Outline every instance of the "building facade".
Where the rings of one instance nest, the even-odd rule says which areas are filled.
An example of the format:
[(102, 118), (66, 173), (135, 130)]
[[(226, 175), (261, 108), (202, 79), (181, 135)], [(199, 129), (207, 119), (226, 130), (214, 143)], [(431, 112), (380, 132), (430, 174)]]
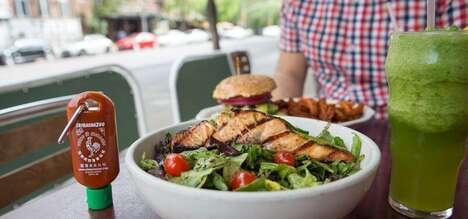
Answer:
[(139, 32), (151, 32), (155, 29), (157, 21), (159, 17), (163, 1), (161, 0), (124, 0), (115, 15), (106, 18), (108, 25), (108, 36), (114, 40), (118, 40), (117, 32), (121, 31), (125, 31), (128, 35), (132, 33)]
[[(80, 39), (83, 35), (82, 30), (81, 16), (86, 16), (85, 13), (91, 13), (88, 0), (0, 0), (0, 49), (7, 47), (13, 43), (16, 39), (23, 38), (39, 38), (48, 41), (52, 48), (58, 48), (69, 42)], [(87, 6), (90, 9), (87, 11)]]

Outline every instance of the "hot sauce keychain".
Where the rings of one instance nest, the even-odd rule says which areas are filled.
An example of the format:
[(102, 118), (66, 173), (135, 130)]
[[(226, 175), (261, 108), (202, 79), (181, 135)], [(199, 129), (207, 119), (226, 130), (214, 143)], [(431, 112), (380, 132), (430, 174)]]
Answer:
[(58, 140), (61, 144), (68, 132), (69, 136), (74, 178), (81, 184), (87, 187), (86, 191), (88, 207), (94, 210), (104, 209), (112, 205), (112, 193), (110, 183), (115, 179), (119, 172), (119, 167), (117, 137), (115, 118), (115, 110), (113, 102), (101, 92), (88, 91), (77, 95), (68, 103), (67, 110), (68, 123)]

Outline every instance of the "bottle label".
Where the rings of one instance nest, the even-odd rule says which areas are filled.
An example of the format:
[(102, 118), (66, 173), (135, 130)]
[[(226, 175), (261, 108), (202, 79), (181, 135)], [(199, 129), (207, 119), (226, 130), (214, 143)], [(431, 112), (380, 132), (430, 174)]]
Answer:
[(76, 136), (78, 136), (77, 145), (78, 147), (76, 151), (81, 162), (78, 170), (90, 176), (97, 176), (102, 172), (109, 169), (108, 165), (103, 158), (106, 154), (106, 146), (107, 144), (105, 136), (106, 136), (105, 129), (105, 122), (92, 122), (90, 123), (77, 123), (75, 128)]

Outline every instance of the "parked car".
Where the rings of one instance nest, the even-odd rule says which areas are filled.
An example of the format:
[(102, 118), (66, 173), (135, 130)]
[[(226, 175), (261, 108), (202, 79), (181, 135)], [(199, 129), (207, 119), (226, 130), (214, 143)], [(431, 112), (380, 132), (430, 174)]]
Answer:
[(0, 64), (9, 65), (25, 63), (33, 62), (40, 59), (49, 59), (53, 57), (49, 44), (45, 40), (41, 39), (31, 38), (26, 38), (22, 39), (19, 39), (14, 42), (12, 46), (9, 47), (1, 52), (1, 59)]
[(227, 27), (221, 29), (220, 34), (222, 37), (234, 39), (243, 39), (253, 35), (253, 31), (251, 29), (247, 29), (240, 26), (234, 26), (229, 28), (225, 28)]
[(178, 30), (171, 30), (166, 33), (159, 36), (158, 39), (158, 44), (161, 46), (171, 46), (187, 44), (188, 42), (188, 35), (182, 31)]
[(67, 57), (87, 55), (93, 55), (98, 54), (107, 53), (111, 51), (113, 46), (113, 42), (108, 38), (103, 35), (99, 34), (91, 34), (84, 36), (83, 40), (68, 45), (62, 50), (61, 55), (63, 57)]
[(140, 32), (138, 33), (134, 33), (127, 37), (121, 39), (116, 42), (117, 46), (118, 46), (119, 50), (138, 49), (147, 48), (151, 48), (155, 47), (157, 43), (156, 44), (157, 37), (155, 34), (147, 32)]
[(203, 30), (199, 29), (192, 29), (191, 31), (190, 29), (189, 35), (190, 43), (204, 42), (209, 40), (210, 38), (210, 34)]
[(204, 42), (209, 40), (209, 34), (202, 30), (198, 29), (193, 29), (186, 32), (185, 32), (178, 30), (171, 30), (166, 33), (162, 35), (158, 36), (158, 44), (161, 46), (170, 46), (181, 45), (200, 42)]
[(281, 33), (280, 27), (276, 25), (271, 25), (273, 26), (267, 26), (262, 29), (262, 34), (263, 36), (274, 37), (279, 37), (280, 35), (280, 31)]

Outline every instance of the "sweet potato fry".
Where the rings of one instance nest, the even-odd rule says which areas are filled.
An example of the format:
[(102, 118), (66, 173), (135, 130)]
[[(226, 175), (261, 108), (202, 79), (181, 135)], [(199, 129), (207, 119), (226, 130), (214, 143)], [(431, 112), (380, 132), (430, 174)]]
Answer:
[(288, 113), (286, 115), (294, 116), (312, 118), (328, 121), (339, 122), (343, 122), (355, 119), (361, 117), (363, 113), (364, 108), (364, 104), (357, 104), (351, 101), (340, 101), (335, 104), (331, 104), (327, 103), (326, 99), (322, 98), (318, 100), (311, 98), (303, 97), (297, 100), (292, 99), (275, 101), (274, 103), (279, 107), (280, 111)]
[(325, 99), (321, 98), (318, 103), (319, 109), (319, 119), (322, 120), (327, 121), (331, 121), (335, 113), (335, 107), (336, 106), (327, 104)]
[(277, 100), (273, 102), (276, 106), (277, 105), (280, 110), (285, 109), (289, 108), (288, 107), (288, 102), (282, 99), (278, 100)]
[(288, 115), (302, 117), (309, 117), (308, 109), (304, 106), (294, 101), (295, 100), (290, 99), (288, 102)]
[(364, 109), (364, 104), (360, 104), (362, 103), (359, 104), (355, 107), (353, 109), (353, 115), (357, 117), (358, 117), (362, 116)]
[(334, 122), (337, 122), (348, 121), (348, 117), (342, 108), (336, 107), (335, 116), (333, 119)]
[(325, 121), (332, 121), (333, 118), (335, 114), (335, 107), (336, 109), (335, 105), (329, 105), (327, 111)]
[(351, 102), (347, 101), (342, 101), (338, 104), (340, 108), (344, 110), (345, 115), (349, 116), (353, 114), (353, 104)]
[(317, 106), (317, 101), (311, 98), (301, 98), (300, 102), (304, 104), (305, 107), (307, 107), (310, 115), (309, 116), (313, 118), (317, 118), (319, 113), (318, 104)]

